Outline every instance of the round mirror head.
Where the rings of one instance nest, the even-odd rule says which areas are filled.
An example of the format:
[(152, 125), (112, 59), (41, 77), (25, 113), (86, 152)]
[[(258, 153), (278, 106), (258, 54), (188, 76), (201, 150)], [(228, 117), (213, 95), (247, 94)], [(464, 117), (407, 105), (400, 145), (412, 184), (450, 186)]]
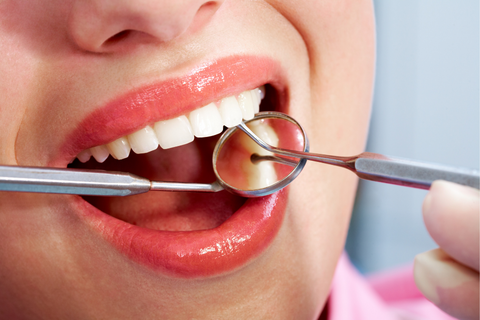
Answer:
[[(215, 148), (213, 158), (213, 167), (219, 183), (226, 189), (245, 197), (253, 197), (269, 195), (283, 188), (296, 178), (305, 165), (306, 160), (291, 157), (279, 156), (263, 148), (238, 127), (234, 127), (229, 129), (222, 135)], [(302, 127), (292, 118), (282, 113), (274, 112), (260, 112), (252, 119), (244, 122), (249, 129), (262, 140), (271, 146), (291, 150), (309, 152), (308, 139)]]

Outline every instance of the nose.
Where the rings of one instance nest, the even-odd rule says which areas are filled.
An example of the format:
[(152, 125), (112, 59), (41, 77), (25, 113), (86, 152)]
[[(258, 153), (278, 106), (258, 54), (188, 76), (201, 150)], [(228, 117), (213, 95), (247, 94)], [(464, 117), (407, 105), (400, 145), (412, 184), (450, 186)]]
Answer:
[(70, 13), (68, 26), (70, 35), (76, 45), (85, 50), (93, 52), (110, 52), (116, 48), (122, 47), (119, 43), (126, 45), (133, 45), (142, 41), (154, 40), (160, 42), (167, 42), (178, 37), (190, 28), (195, 31), (207, 23), (225, 0), (208, 1), (204, 0), (75, 0)]

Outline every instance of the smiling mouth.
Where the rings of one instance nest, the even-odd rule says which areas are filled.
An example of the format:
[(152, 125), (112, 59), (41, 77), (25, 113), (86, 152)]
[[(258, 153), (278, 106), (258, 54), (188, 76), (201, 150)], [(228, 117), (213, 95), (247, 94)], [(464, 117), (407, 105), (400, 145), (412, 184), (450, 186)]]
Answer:
[[(288, 96), (287, 81), (280, 64), (266, 57), (246, 56), (230, 56), (199, 65), (184, 75), (134, 89), (98, 108), (76, 126), (48, 165), (62, 168), (75, 159), (68, 167), (128, 172), (156, 181), (211, 183), (216, 180), (212, 166), (212, 152), (219, 136), (213, 134), (223, 130), (225, 124), (230, 127), (242, 119), (231, 120), (233, 111), (222, 118), (222, 100), (225, 105), (237, 103), (241, 108), (239, 101), (250, 94), (251, 105), (242, 118), (251, 118), (258, 108), (254, 101), (261, 101), (259, 110), (288, 112)], [(98, 235), (129, 259), (166, 275), (183, 278), (209, 277), (236, 270), (264, 252), (279, 232), (287, 208), (288, 190), (285, 188), (269, 196), (246, 199), (225, 191), (212, 193), (176, 192), (152, 192), (126, 197), (72, 197), (70, 203), (74, 212)], [(188, 119), (193, 136), (214, 136), (197, 138), (192, 142), (177, 146), (191, 139), (191, 135), (183, 134)], [(177, 133), (165, 138), (160, 132), (170, 126)], [(264, 84), (265, 96), (263, 100), (255, 97)], [(134, 150), (127, 157), (128, 145)], [(211, 120), (219, 115), (222, 122)], [(88, 149), (94, 157), (88, 160)]]
[[(151, 180), (174, 182), (210, 183), (216, 180), (211, 161), (214, 146), (224, 128), (236, 126), (243, 120), (249, 120), (260, 110), (275, 110), (275, 96), (273, 87), (267, 85), (229, 96), (172, 119), (159, 121), (113, 141), (81, 151), (68, 167), (74, 168), (129, 172)], [(170, 231), (185, 231), (213, 229), (227, 220), (245, 203), (246, 199), (223, 191), (215, 194), (203, 194), (188, 192), (154, 192), (122, 198), (118, 197), (84, 197), (85, 200), (103, 212), (130, 224), (155, 230)], [(249, 180), (255, 185), (262, 185), (261, 179), (270, 179), (265, 174), (260, 175), (251, 170)]]

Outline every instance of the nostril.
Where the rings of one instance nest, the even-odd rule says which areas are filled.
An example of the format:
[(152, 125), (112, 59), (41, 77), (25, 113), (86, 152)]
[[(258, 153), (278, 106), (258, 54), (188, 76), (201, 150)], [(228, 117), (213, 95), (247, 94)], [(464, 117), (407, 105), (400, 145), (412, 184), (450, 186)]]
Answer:
[(212, 17), (220, 6), (223, 0), (212, 1), (198, 0), (166, 1), (132, 1), (128, 0), (108, 1), (87, 0), (85, 1), (76, 1), (72, 9), (69, 19), (69, 33), (74, 43), (83, 50), (100, 53), (129, 50), (139, 45), (150, 43), (167, 42), (180, 36), (189, 29), (194, 32), (202, 28)]
[(106, 45), (113, 45), (118, 43), (127, 38), (131, 34), (133, 30), (124, 30), (120, 32), (119, 32), (106, 40), (104, 43)]
[(219, 5), (216, 1), (210, 1), (201, 5), (198, 11), (205, 10), (211, 10), (216, 11), (218, 9)]

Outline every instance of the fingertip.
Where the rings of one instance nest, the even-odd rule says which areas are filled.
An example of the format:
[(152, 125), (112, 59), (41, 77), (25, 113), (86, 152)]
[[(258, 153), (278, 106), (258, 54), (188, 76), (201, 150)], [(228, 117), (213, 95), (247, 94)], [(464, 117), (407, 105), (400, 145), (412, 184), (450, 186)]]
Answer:
[(432, 255), (438, 254), (433, 250), (416, 255), (414, 261), (414, 279), (417, 287), (428, 300), (437, 305), (440, 303), (440, 300), (436, 290), (436, 285), (434, 280), (431, 274), (432, 264)]
[(423, 215), (425, 224), (428, 231), (434, 240), (446, 253), (462, 263), (478, 271), (479, 264), (479, 234), (480, 192), (476, 189), (445, 181), (435, 181), (425, 199), (423, 205)]
[(419, 254), (415, 257), (414, 266), (414, 278), (418, 288), (426, 298), (446, 312), (456, 317), (463, 319), (478, 319), (479, 311), (478, 301), (479, 297), (479, 290), (478, 286), (479, 280), (478, 272), (460, 264), (453, 260), (441, 249), (436, 249)]

